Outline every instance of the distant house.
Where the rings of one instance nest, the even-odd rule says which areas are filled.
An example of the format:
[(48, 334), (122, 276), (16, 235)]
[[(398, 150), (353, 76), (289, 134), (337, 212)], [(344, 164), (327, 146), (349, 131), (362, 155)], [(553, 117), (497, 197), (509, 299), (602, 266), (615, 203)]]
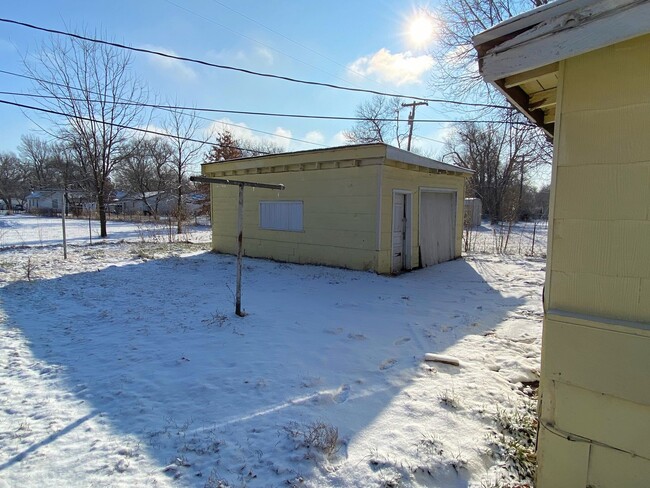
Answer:
[[(269, 183), (282, 183), (287, 187), (282, 191), (258, 189), (247, 191), (244, 215), (244, 253), (248, 256), (269, 258), (289, 262), (322, 264), (387, 273), (395, 273), (460, 257), (463, 222), (464, 184), (471, 171), (427, 158), (384, 144), (366, 144), (239, 159), (202, 165), (202, 173), (206, 176)], [(213, 234), (212, 249), (227, 253), (235, 253), (237, 248), (237, 187), (211, 185)]]
[[(60, 214), (62, 212), (64, 199), (64, 191), (60, 189), (45, 189), (41, 190), (35, 190), (31, 192), (25, 197), (26, 205), (25, 210), (30, 213), (34, 213), (50, 215)], [(67, 209), (68, 212), (78, 212), (89, 208), (94, 209), (96, 206), (92, 198), (88, 196), (85, 192), (77, 190), (68, 190)]]
[(109, 204), (109, 208), (112, 213), (131, 215), (168, 215), (172, 213), (176, 207), (176, 196), (168, 191), (153, 191), (142, 194), (130, 194), (122, 192), (118, 194), (114, 200)]
[(474, 43), (479, 56), (481, 73), (521, 111), (541, 127), (554, 141), (547, 272), (544, 297), (545, 310), (540, 391), (540, 417), (537, 487), (650, 487), (650, 137), (650, 3), (631, 0), (560, 0), (511, 19), (475, 37)]

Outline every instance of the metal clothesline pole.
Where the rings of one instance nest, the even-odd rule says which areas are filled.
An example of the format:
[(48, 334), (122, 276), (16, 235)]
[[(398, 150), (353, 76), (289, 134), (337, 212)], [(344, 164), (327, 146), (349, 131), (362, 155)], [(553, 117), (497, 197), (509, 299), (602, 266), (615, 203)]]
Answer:
[(244, 194), (244, 188), (247, 187), (281, 190), (285, 189), (284, 184), (269, 184), (217, 178), (196, 176), (191, 176), (190, 181), (212, 184), (235, 185), (239, 187), (238, 198), (238, 209), (237, 230), (238, 234), (237, 241), (237, 262), (235, 306), (235, 314), (241, 317), (244, 316), (241, 306), (241, 288), (242, 268), (243, 246), (243, 216)]

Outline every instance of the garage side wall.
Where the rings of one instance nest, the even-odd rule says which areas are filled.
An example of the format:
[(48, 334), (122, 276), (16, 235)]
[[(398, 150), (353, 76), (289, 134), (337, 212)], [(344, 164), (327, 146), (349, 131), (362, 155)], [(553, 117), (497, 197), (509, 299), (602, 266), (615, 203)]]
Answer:
[(389, 163), (382, 168), (381, 183), (381, 222), (379, 261), (378, 267), (381, 273), (391, 273), (391, 254), (393, 190), (400, 190), (412, 192), (411, 232), (410, 246), (411, 268), (420, 267), (419, 254), (419, 206), (420, 202), (419, 193), (422, 188), (436, 188), (452, 190), (456, 191), (457, 198), (456, 205), (456, 222), (455, 257), (460, 257), (462, 248), (462, 238), (465, 178), (462, 176), (430, 173), (424, 168), (419, 169), (413, 166), (405, 167), (398, 167), (399, 163)]
[[(360, 166), (355, 167), (314, 170), (302, 170), (250, 175), (232, 175), (233, 179), (286, 185), (284, 191), (246, 188), (244, 200), (244, 252), (246, 256), (266, 258), (287, 262), (331, 265), (362, 270), (375, 270), (377, 266), (376, 252), (377, 178), (379, 165)], [(213, 247), (214, 251), (236, 254), (237, 198), (238, 186), (212, 185)], [(303, 231), (294, 232), (260, 229), (259, 210), (261, 201), (303, 201)]]
[(566, 60), (560, 65), (551, 223), (546, 286), (546, 315), (544, 324), (541, 387), (541, 425), (538, 449), (538, 487), (647, 487), (650, 476), (650, 284), (650, 140), (647, 133), (650, 116), (650, 36), (645, 36)]

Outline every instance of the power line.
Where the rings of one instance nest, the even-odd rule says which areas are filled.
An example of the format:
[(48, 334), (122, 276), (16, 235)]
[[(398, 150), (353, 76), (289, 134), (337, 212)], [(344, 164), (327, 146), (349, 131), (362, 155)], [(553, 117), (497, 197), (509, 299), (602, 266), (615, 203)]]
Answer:
[(386, 92), (374, 90), (350, 87), (321, 82), (306, 80), (268, 73), (259, 72), (227, 65), (218, 64), (198, 59), (175, 55), (149, 49), (133, 47), (123, 44), (90, 37), (59, 30), (42, 27), (27, 23), (10, 19), (0, 18), (0, 22), (16, 25), (40, 31), (69, 37), (90, 42), (133, 51), (201, 65), (219, 69), (233, 71), (256, 76), (312, 86), (316, 86), (351, 92), (372, 94), (382, 96), (404, 98), (435, 103), (444, 103), (456, 105), (489, 108), (495, 108), (513, 110), (513, 107), (499, 105), (430, 98)]
[(165, 0), (170, 4), (195, 16), (220, 27), (241, 37), (287, 57), (305, 65), (309, 67), (317, 70), (347, 83), (347, 80), (326, 71), (320, 68), (280, 50), (251, 37), (246, 35), (223, 24), (209, 18), (186, 7), (178, 4), (170, 0)]
[[(172, 112), (177, 111), (212, 112), (241, 113), (245, 114), (247, 112), (233, 111), (225, 111), (210, 109), (199, 109), (192, 107), (187, 107), (139, 102), (118, 98), (114, 105), (136, 106), (138, 107), (155, 108)], [(22, 75), (0, 69), (0, 73), (8, 74), (36, 81), (82, 92), (87, 91), (80, 88), (38, 78), (32, 76)], [(327, 146), (314, 142), (269, 132), (249, 127), (245, 127), (245, 129), (271, 136), (322, 147)], [(18, 92), (0, 91), (0, 95), (21, 96), (32, 98), (53, 99), (61, 98), (53, 95), (31, 94)], [(203, 117), (198, 114), (194, 117), (211, 122), (217, 122), (223, 125), (234, 127), (243, 128), (241, 125)], [(64, 98), (69, 101), (98, 103), (100, 100), (92, 100), (67, 97)], [(87, 92), (92, 94), (102, 96), (99, 93), (88, 90)]]
[(300, 43), (280, 32), (271, 28), (266, 25), (247, 15), (229, 6), (218, 0), (212, 0), (213, 2), (234, 13), (258, 25), (272, 33), (277, 35), (299, 47), (319, 56), (326, 60), (343, 68), (374, 83), (380, 84), (364, 75), (361, 73), (357, 72), (333, 59), (305, 45)]
[[(113, 104), (118, 105), (135, 106), (173, 111), (178, 111), (220, 113), (256, 116), (265, 116), (283, 118), (294, 118), (324, 120), (357, 121), (367, 121), (367, 118), (360, 117), (295, 114), (263, 112), (234, 110), (198, 107), (148, 103), (144, 102), (135, 102), (118, 98), (119, 101)], [(57, 96), (7, 91), (0, 91), (1, 95), (20, 96), (34, 98), (57, 99)], [(457, 119), (413, 119), (418, 123), (463, 123), (469, 120)], [(83, 89), (48, 81), (25, 75), (16, 75), (21, 77), (68, 88), (79, 91), (83, 91)], [(247, 127), (249, 130), (304, 143), (319, 144)], [(397, 122), (398, 118), (375, 118), (374, 121), (389, 122)], [(197, 116), (204, 120), (236, 126), (238, 124), (231, 124), (218, 120)], [(98, 102), (98, 100), (91, 100), (66, 97), (69, 101)], [(476, 122), (491, 123), (507, 123), (500, 120), (480, 120)], [(519, 125), (532, 125), (525, 122), (514, 121), (509, 123)], [(14, 74), (1, 69), (0, 73)]]
[[(208, 145), (215, 144), (205, 140), (201, 140), (162, 132), (149, 129), (135, 127), (106, 121), (102, 121), (89, 117), (69, 114), (62, 112), (34, 106), (19, 103), (6, 100), (0, 99), (0, 104), (4, 104), (18, 107), (24, 109), (38, 111), (54, 115), (57, 115), (66, 117), (110, 126), (154, 135)], [(220, 145), (222, 147), (236, 149), (242, 151), (249, 151), (256, 154), (263, 155), (268, 155), (268, 152), (235, 146)]]

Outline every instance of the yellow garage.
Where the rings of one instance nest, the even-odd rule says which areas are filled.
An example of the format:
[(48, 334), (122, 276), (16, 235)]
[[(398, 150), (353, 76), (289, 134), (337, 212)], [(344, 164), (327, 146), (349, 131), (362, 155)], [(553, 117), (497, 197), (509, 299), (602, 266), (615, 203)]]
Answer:
[[(377, 143), (270, 155), (203, 164), (202, 176), (261, 183), (285, 184), (284, 191), (247, 188), (244, 207), (244, 255), (253, 257), (267, 258), (286, 262), (320, 264), (387, 273), (396, 273), (453, 259), (461, 255), (464, 191), (465, 178), (471, 175), (471, 171), (414, 154), (385, 144)], [(211, 184), (212, 221), (213, 225), (212, 246), (214, 251), (236, 254), (238, 187)]]

